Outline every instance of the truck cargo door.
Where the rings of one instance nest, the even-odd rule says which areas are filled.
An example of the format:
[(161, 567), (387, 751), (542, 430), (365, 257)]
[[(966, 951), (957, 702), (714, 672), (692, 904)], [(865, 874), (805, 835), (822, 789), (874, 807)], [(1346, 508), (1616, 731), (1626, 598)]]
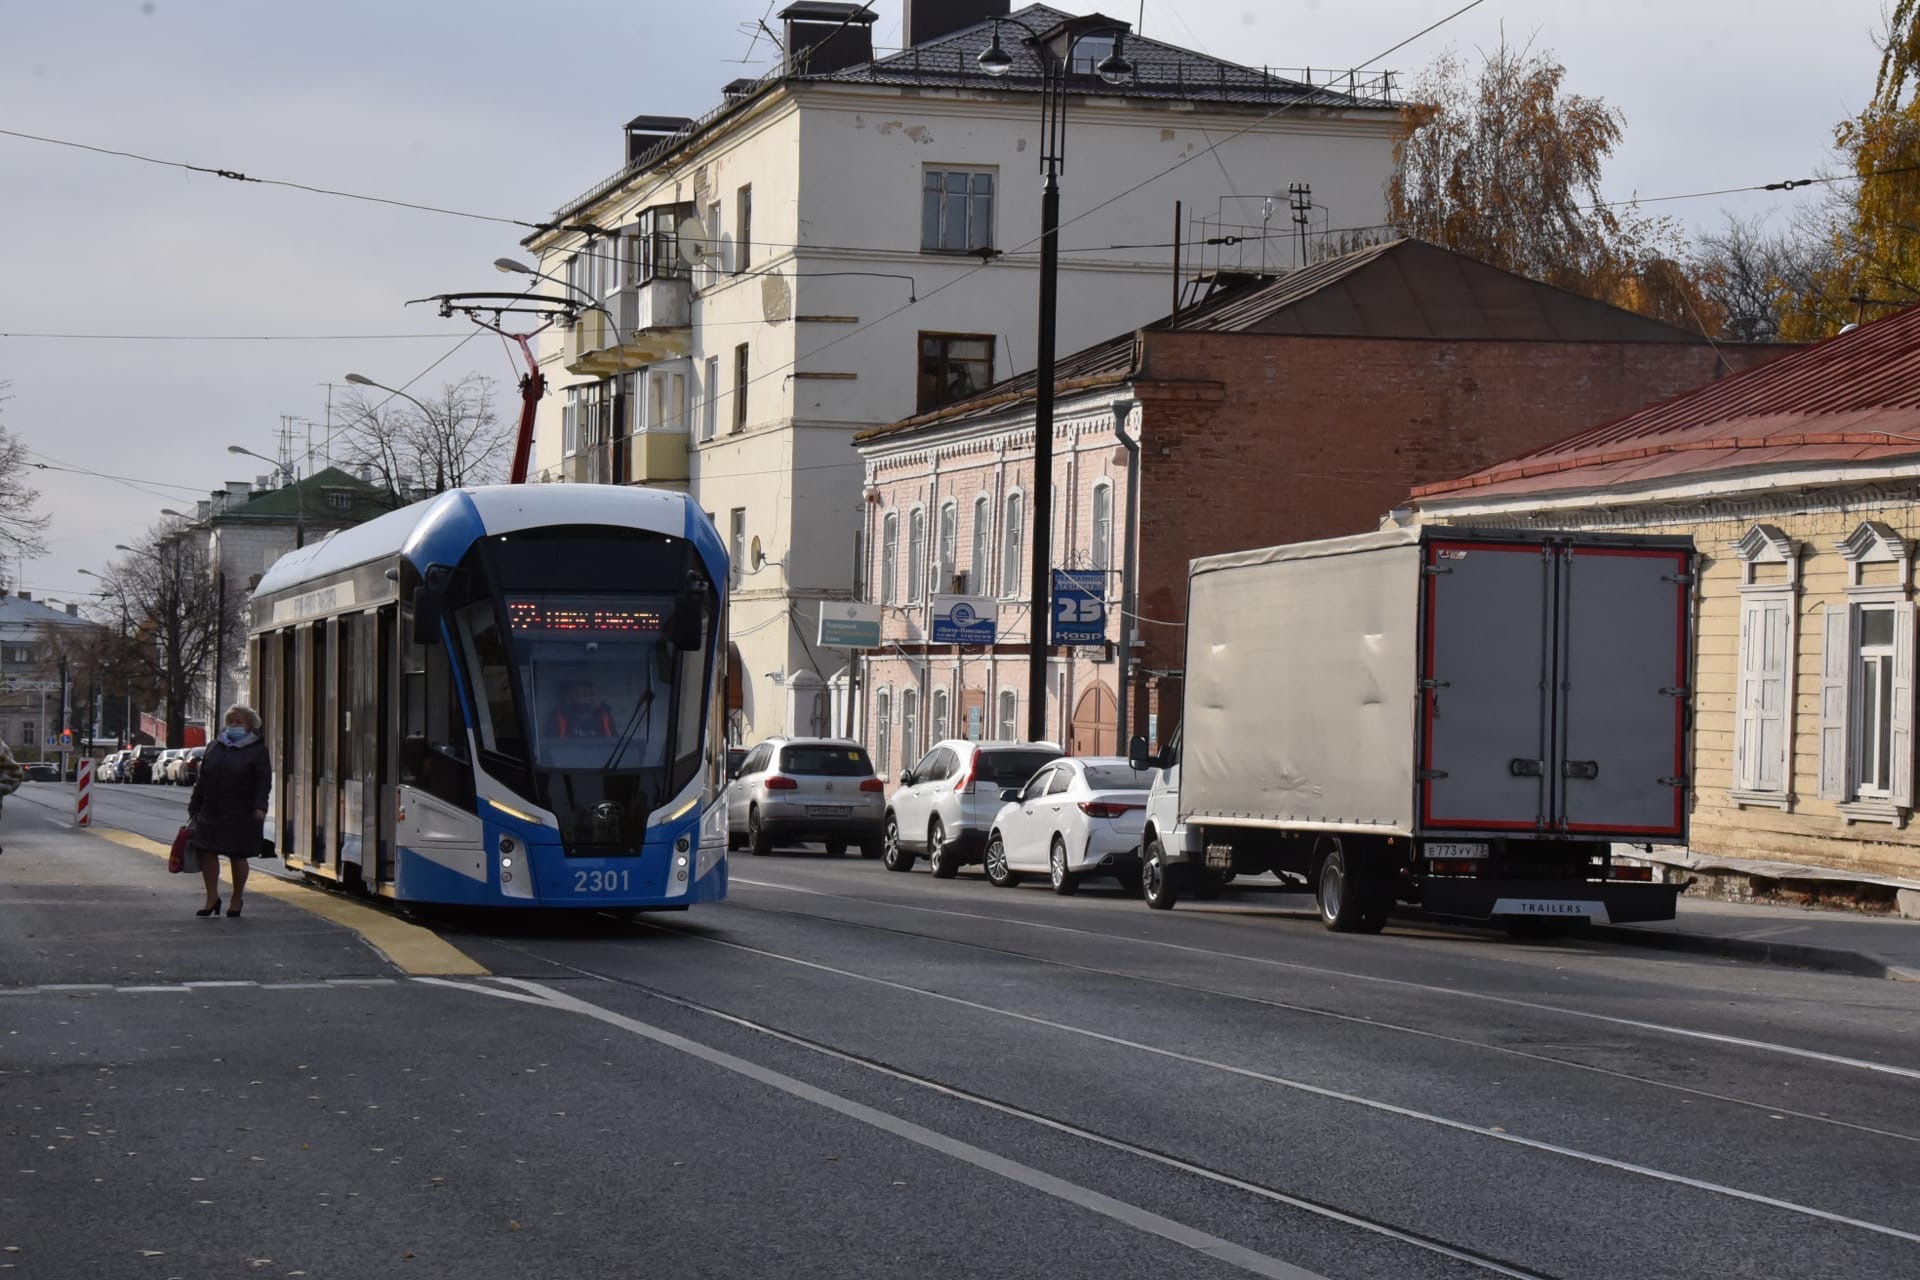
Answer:
[(1425, 548), (1425, 632), (1422, 660), (1422, 758), (1420, 791), (1422, 825), (1441, 829), (1534, 830), (1546, 823), (1551, 797), (1548, 774), (1552, 560), (1540, 544), (1477, 543), (1463, 540), (1432, 542)]
[(1690, 554), (1672, 549), (1578, 546), (1562, 550), (1560, 761), (1555, 779), (1562, 829), (1571, 832), (1678, 837), (1684, 834), (1685, 714), (1687, 695)]

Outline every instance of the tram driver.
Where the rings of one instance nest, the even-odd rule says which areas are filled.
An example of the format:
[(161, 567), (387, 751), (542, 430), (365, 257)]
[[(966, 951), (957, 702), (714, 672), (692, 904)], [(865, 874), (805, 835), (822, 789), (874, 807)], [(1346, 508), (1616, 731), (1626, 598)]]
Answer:
[(592, 680), (574, 679), (567, 683), (563, 702), (553, 710), (549, 722), (549, 734), (557, 738), (614, 738), (616, 731), (612, 709), (598, 694)]

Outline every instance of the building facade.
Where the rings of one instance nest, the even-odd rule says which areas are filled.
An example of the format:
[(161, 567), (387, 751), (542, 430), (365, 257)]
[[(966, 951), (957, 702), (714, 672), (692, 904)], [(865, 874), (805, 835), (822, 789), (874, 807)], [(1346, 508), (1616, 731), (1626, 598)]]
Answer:
[(1794, 868), (1920, 884), (1920, 831), (1914, 830), (1915, 549), (1920, 546), (1920, 407), (1911, 390), (1920, 362), (1919, 308), (1881, 320), (1754, 370), (1452, 481), (1417, 489), (1406, 519), (1462, 524), (1691, 534), (1698, 554), (1691, 839), (1696, 858)]
[[(1444, 477), (1564, 435), (1570, 425), (1627, 410), (1778, 353), (1780, 348), (1729, 347), (1409, 239), (1340, 256), (1265, 283), (1230, 291), (1190, 311), (1069, 356), (1058, 365), (1051, 564), (1106, 582), (1106, 630), (1096, 643), (1053, 652), (1046, 691), (1049, 737), (1073, 751), (1116, 753), (1130, 729), (1159, 740), (1179, 722), (1187, 564), (1197, 556), (1370, 530), (1419, 477)], [(1025, 737), (1027, 722), (1034, 383), (1030, 374), (948, 407), (860, 435), (866, 482), (866, 600), (882, 609), (883, 645), (862, 660), (864, 698), (851, 717), (878, 761), (898, 768), (942, 736)], [(995, 645), (960, 647), (931, 642), (936, 592), (988, 597), (998, 625)], [(1135, 548), (1131, 642), (1123, 626), (1128, 543)], [(1139, 444), (1139, 470), (1132, 474), (1120, 427)], [(1139, 490), (1131, 535), (1127, 525), (1131, 473)]]
[[(821, 654), (815, 642), (822, 605), (854, 598), (863, 518), (861, 462), (848, 446), (854, 433), (959, 399), (1034, 364), (1040, 195), (1040, 67), (1024, 33), (1081, 32), (1064, 13), (1036, 4), (1010, 14), (1004, 0), (905, 0), (906, 50), (874, 57), (868, 11), (854, 5), (796, 4), (782, 11), (787, 55), (772, 74), (727, 86), (724, 104), (700, 119), (642, 116), (628, 126), (628, 164), (556, 214), (555, 229), (528, 238), (543, 271), (595, 305), (540, 352), (552, 386), (537, 423), (535, 466), (541, 479), (682, 485), (695, 494), (733, 550), (734, 736), (742, 740), (820, 727), (832, 717), (824, 690), (847, 683), (844, 657)], [(1122, 38), (1133, 78), (1110, 86), (1092, 68), (1128, 24), (1100, 18), (1072, 61), (1058, 337), (1069, 350), (1166, 311), (1175, 201), (1257, 223), (1288, 199), (1289, 185), (1309, 187), (1314, 244), (1380, 233), (1397, 123), (1389, 78), (1342, 77), (1337, 87), (1230, 64), (1153, 40)], [(995, 38), (995, 15), (1014, 68), (996, 79), (977, 64)]]
[(72, 727), (78, 739), (89, 735), (92, 718), (86, 702), (93, 692), (77, 681), (78, 672), (68, 672), (71, 687), (64, 721), (59, 646), (55, 638), (67, 630), (93, 625), (79, 615), (77, 603), (41, 603), (24, 591), (0, 595), (0, 734), (18, 760), (55, 759), (60, 753), (59, 738), (65, 728)]

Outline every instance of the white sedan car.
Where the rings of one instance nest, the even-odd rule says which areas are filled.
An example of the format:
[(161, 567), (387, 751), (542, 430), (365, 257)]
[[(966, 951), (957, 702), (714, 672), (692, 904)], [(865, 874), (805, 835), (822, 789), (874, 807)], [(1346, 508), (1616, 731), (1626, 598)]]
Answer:
[(1068, 757), (1043, 766), (1023, 787), (1002, 792), (1003, 804), (988, 835), (984, 858), (987, 877), (996, 887), (1014, 886), (1024, 873), (1046, 874), (1056, 894), (1071, 894), (1087, 875), (1113, 874), (1130, 894), (1141, 891), (1141, 842), (1153, 770), (1134, 771), (1123, 757)]

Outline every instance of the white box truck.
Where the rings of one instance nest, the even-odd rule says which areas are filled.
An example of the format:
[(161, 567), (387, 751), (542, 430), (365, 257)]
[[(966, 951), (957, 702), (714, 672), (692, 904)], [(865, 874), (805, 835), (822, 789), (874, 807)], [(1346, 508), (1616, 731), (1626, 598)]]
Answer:
[(1130, 745), (1136, 767), (1158, 765), (1143, 842), (1145, 899), (1159, 909), (1236, 876), (1272, 872), (1315, 891), (1323, 922), (1334, 931), (1378, 931), (1397, 902), (1438, 916), (1500, 923), (1520, 932), (1557, 927), (1550, 922), (1670, 920), (1680, 887), (1654, 882), (1649, 867), (1615, 865), (1613, 843), (1684, 843), (1687, 837), (1693, 551), (1690, 539), (1420, 527), (1202, 558), (1190, 564), (1182, 725), (1156, 759), (1139, 737)]

